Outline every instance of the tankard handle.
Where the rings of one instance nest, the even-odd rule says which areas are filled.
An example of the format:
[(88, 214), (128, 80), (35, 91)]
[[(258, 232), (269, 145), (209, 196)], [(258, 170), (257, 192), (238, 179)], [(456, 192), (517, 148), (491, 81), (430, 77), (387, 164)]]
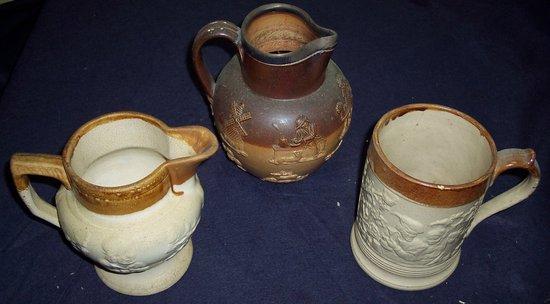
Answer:
[(473, 220), (468, 231), (467, 235), (472, 231), (475, 226), (485, 219), (494, 214), (510, 207), (524, 200), (533, 193), (539, 183), (541, 173), (539, 166), (536, 160), (536, 153), (531, 149), (519, 149), (511, 148), (498, 151), (497, 156), (497, 162), (491, 183), (502, 173), (508, 170), (517, 168), (527, 170), (530, 174), (521, 183), (486, 202), (482, 205)]
[(62, 163), (62, 158), (57, 155), (16, 153), (11, 157), (10, 166), (11, 173), (18, 193), (32, 214), (58, 227), (59, 227), (59, 222), (56, 208), (42, 199), (35, 191), (29, 181), (28, 175), (34, 175), (50, 177), (57, 179), (68, 189), (70, 189), (69, 182)]
[(239, 36), (240, 28), (231, 22), (225, 21), (215, 21), (206, 25), (200, 29), (195, 38), (192, 47), (192, 58), (195, 70), (197, 74), (202, 87), (210, 104), (212, 103), (215, 89), (215, 82), (212, 75), (208, 70), (204, 62), (201, 51), (202, 47), (207, 41), (218, 38), (222, 38), (228, 40), (234, 44), (240, 56), (242, 51)]

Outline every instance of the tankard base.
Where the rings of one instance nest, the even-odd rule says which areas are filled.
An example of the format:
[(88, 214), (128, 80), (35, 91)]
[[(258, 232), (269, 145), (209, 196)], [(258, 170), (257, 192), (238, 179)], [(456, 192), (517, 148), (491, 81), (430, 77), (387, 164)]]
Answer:
[[(351, 232), (350, 241), (353, 254), (360, 267), (372, 278), (378, 282), (389, 287), (401, 290), (411, 291), (427, 289), (435, 286), (446, 280), (455, 270), (459, 262), (460, 254), (455, 255), (449, 267), (436, 274), (423, 277), (408, 277), (389, 272), (379, 267), (362, 252), (357, 243), (355, 232), (355, 224), (354, 224)], [(385, 258), (378, 256), (379, 259), (383, 260)]]
[(108, 271), (96, 266), (96, 272), (101, 280), (110, 288), (120, 293), (135, 296), (144, 296), (157, 293), (169, 288), (173, 285), (185, 274), (192, 259), (193, 249), (191, 238), (187, 245), (183, 248), (175, 255), (170, 259), (162, 263), (143, 272), (137, 273), (121, 274)]

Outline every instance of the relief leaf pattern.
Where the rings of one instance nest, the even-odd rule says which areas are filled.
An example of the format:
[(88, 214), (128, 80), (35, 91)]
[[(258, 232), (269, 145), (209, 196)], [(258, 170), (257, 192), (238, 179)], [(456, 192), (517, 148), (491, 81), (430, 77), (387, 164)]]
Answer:
[(425, 224), (399, 212), (393, 208), (399, 201), (404, 199), (384, 186), (374, 175), (373, 171), (368, 169), (368, 163), (364, 171), (357, 216), (357, 226), (362, 237), (370, 248), (382, 256), (389, 256), (384, 252), (390, 252), (398, 260), (417, 265), (428, 266), (436, 265), (446, 261), (456, 254), (460, 249), (466, 233), (476, 213), (482, 199), (478, 200), (468, 209), (438, 220)]

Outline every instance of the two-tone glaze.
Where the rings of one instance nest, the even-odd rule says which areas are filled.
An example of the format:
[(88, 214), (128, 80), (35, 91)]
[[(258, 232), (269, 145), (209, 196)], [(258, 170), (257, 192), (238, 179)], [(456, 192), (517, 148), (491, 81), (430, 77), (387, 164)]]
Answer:
[[(351, 234), (351, 245), (355, 258), (364, 271), (377, 281), (394, 288), (406, 290), (417, 290), (429, 288), (441, 283), (450, 276), (458, 264), (462, 242), (477, 224), (486, 218), (527, 198), (537, 187), (540, 177), (540, 171), (532, 149), (505, 149), (497, 152), (493, 139), (481, 124), (469, 116), (457, 110), (435, 104), (411, 104), (393, 110), (385, 114), (376, 125), (369, 145), (358, 204), (357, 216)], [(518, 167), (529, 172), (528, 177), (519, 185), (482, 204), (486, 192), (496, 177), (504, 171)]]
[[(240, 28), (227, 21), (215, 21), (205, 26), (198, 32), (193, 45), (193, 59), (198, 77), (207, 98), (210, 102), (214, 119), (228, 157), (242, 169), (264, 180), (274, 182), (290, 182), (304, 179), (332, 156), (340, 145), (351, 123), (352, 95), (349, 84), (342, 72), (330, 58), (336, 44), (337, 36), (335, 32), (317, 25), (306, 12), (294, 6), (285, 4), (269, 4), (257, 8), (247, 15)], [(201, 53), (202, 45), (210, 39), (227, 39), (236, 46), (237, 53), (223, 69), (215, 82), (205, 67)]]
[[(95, 263), (97, 273), (104, 283), (118, 292), (133, 295), (147, 295), (162, 291), (175, 283), (182, 277), (190, 263), (193, 251), (190, 238), (198, 224), (203, 203), (203, 190), (196, 174), (197, 166), (216, 152), (218, 145), (216, 138), (208, 129), (197, 126), (170, 128), (156, 118), (136, 112), (118, 112), (96, 118), (79, 128), (69, 140), (61, 156), (40, 154), (14, 154), (11, 160), (11, 173), (20, 196), (33, 214), (61, 228), (67, 240), (79, 251)], [(56, 196), (56, 207), (52, 206), (39, 197), (29, 182), (28, 175), (40, 175), (58, 179), (62, 184)]]

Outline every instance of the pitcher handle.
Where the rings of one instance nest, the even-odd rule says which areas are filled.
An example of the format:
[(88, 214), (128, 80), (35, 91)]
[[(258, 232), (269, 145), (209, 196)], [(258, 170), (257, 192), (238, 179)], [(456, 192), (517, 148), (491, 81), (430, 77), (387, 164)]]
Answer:
[(527, 170), (530, 174), (521, 183), (493, 198), (482, 205), (472, 222), (467, 233), (468, 236), (475, 226), (485, 219), (494, 214), (510, 207), (524, 200), (533, 193), (539, 183), (541, 173), (536, 157), (535, 152), (531, 149), (517, 149), (513, 148), (498, 151), (496, 168), (492, 178), (492, 182), (502, 173), (508, 170), (517, 168)]
[(38, 154), (32, 154), (16, 153), (11, 157), (10, 166), (11, 173), (18, 193), (32, 214), (58, 227), (59, 227), (59, 222), (56, 208), (42, 199), (35, 191), (29, 181), (28, 175), (36, 175), (50, 177), (57, 179), (68, 189), (70, 189), (69, 182), (60, 156), (56, 155)]
[(242, 51), (239, 34), (240, 32), (240, 28), (231, 22), (225, 21), (215, 21), (206, 25), (201, 29), (200, 29), (195, 38), (192, 47), (192, 58), (195, 70), (197, 74), (202, 87), (210, 104), (212, 103), (215, 89), (215, 82), (212, 75), (208, 70), (203, 60), (201, 49), (204, 44), (211, 39), (222, 38), (228, 40), (234, 44), (240, 56)]

